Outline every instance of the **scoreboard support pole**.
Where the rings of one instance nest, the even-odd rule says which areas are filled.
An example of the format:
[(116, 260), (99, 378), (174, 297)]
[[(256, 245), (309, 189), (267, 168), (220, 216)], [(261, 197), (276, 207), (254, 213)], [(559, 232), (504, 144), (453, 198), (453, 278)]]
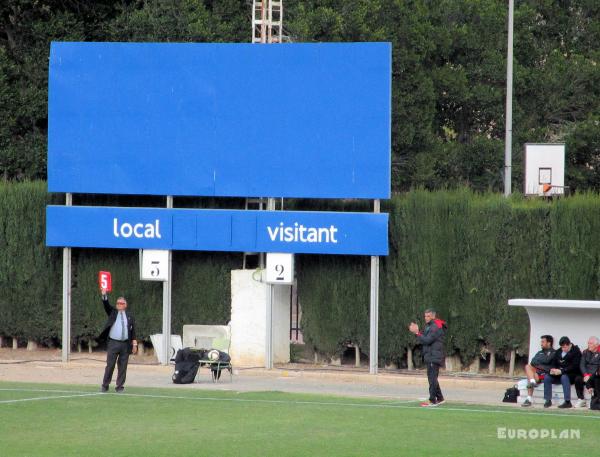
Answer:
[[(369, 373), (376, 375), (378, 372), (378, 332), (379, 310), (379, 267), (380, 261), (379, 256), (371, 256), (371, 267), (370, 290), (370, 344), (369, 367)], [(374, 202), (374, 213), (380, 213), (380, 200), (376, 199)]]
[[(163, 355), (164, 365), (169, 365), (169, 361), (171, 357), (170, 349), (171, 347), (171, 321), (172, 323), (171, 310), (172, 284), (172, 251), (169, 249), (168, 256), (168, 266), (167, 280), (163, 282), (163, 314), (162, 323), (163, 345)], [(167, 196), (167, 208), (173, 209), (173, 196)]]
[[(71, 335), (71, 294), (72, 278), (71, 255), (71, 248), (65, 247), (63, 250), (63, 285), (62, 308), (62, 362), (65, 363), (69, 362)], [(72, 193), (66, 193), (66, 206), (72, 206)]]
[[(265, 357), (265, 369), (269, 370), (273, 369), (273, 308), (274, 286), (273, 284), (267, 284), (266, 291), (266, 326)], [(267, 203), (267, 210), (271, 211), (275, 210), (275, 198), (268, 198)]]

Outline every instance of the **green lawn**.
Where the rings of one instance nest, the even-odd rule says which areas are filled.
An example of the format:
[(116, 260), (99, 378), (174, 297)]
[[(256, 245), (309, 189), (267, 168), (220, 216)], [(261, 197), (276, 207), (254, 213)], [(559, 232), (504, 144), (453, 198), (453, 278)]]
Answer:
[[(437, 408), (420, 408), (416, 402), (395, 402), (390, 400), (345, 398), (326, 396), (287, 394), (278, 392), (246, 393), (205, 391), (187, 388), (159, 389), (128, 388), (126, 394), (99, 394), (95, 387), (34, 384), (0, 383), (0, 457), (90, 456), (109, 457), (250, 456), (468, 456), (541, 456), (589, 455), (600, 448), (600, 413), (588, 411), (528, 410), (505, 406), (489, 407), (448, 403)], [(498, 427), (517, 429), (549, 429), (559, 433), (564, 430), (578, 430), (580, 439), (498, 439)]]

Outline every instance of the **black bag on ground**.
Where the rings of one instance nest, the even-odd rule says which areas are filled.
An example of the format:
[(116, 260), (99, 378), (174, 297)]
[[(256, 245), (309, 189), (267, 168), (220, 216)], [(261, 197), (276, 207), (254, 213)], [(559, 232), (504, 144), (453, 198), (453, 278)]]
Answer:
[(202, 354), (189, 348), (179, 349), (175, 358), (175, 370), (172, 376), (173, 383), (182, 384), (193, 383), (198, 371)]
[(520, 394), (519, 390), (515, 387), (512, 387), (507, 389), (504, 395), (503, 402), (512, 403), (517, 403), (517, 398)]
[(593, 396), (590, 402), (590, 410), (600, 410), (600, 396), (595, 396), (597, 395)]

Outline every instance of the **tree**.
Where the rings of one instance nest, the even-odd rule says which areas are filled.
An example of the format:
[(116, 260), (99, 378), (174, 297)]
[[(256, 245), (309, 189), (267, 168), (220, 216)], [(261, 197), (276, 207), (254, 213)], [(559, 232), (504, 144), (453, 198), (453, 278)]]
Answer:
[(118, 2), (100, 1), (93, 2), (70, 0), (59, 1), (45, 0), (16, 0), (0, 4), (0, 93), (2, 125), (0, 129), (0, 173), (5, 179), (46, 178), (47, 98), (49, 45), (52, 40), (81, 41), (85, 40), (102, 39), (101, 27), (113, 10), (112, 5)]
[[(296, 42), (361, 41), (388, 41), (392, 43), (392, 186), (397, 192), (421, 185), (431, 189), (464, 184), (476, 190), (501, 190), (503, 166), (507, 9), (506, 0), (322, 0), (284, 1), (284, 35)], [(194, 42), (250, 42), (251, 1), (247, 0), (30, 0), (16, 0), (0, 4), (0, 173), (5, 179), (44, 178), (46, 173), (47, 99), (47, 60), (50, 40)], [(600, 39), (600, 3), (592, 0), (524, 0), (516, 2), (513, 119), (513, 187), (522, 187), (522, 145), (526, 142), (566, 142), (568, 146), (567, 185), (576, 190), (595, 189), (598, 185), (594, 168), (599, 156), (595, 150), (592, 124), (600, 115), (600, 52), (596, 46)]]

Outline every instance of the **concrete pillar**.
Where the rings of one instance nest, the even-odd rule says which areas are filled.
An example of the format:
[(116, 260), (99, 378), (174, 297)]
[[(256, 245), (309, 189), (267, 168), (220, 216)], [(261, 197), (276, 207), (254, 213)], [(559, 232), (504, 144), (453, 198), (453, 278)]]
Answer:
[[(263, 282), (261, 272), (254, 270), (233, 270), (231, 274), (231, 293), (232, 299), (231, 322), (231, 348), (230, 353), (233, 365), (251, 367), (265, 367), (267, 300), (267, 284)], [(272, 354), (274, 363), (286, 363), (290, 361), (289, 316), (289, 308), (290, 286), (280, 285), (274, 285), (272, 317), (273, 350)]]

